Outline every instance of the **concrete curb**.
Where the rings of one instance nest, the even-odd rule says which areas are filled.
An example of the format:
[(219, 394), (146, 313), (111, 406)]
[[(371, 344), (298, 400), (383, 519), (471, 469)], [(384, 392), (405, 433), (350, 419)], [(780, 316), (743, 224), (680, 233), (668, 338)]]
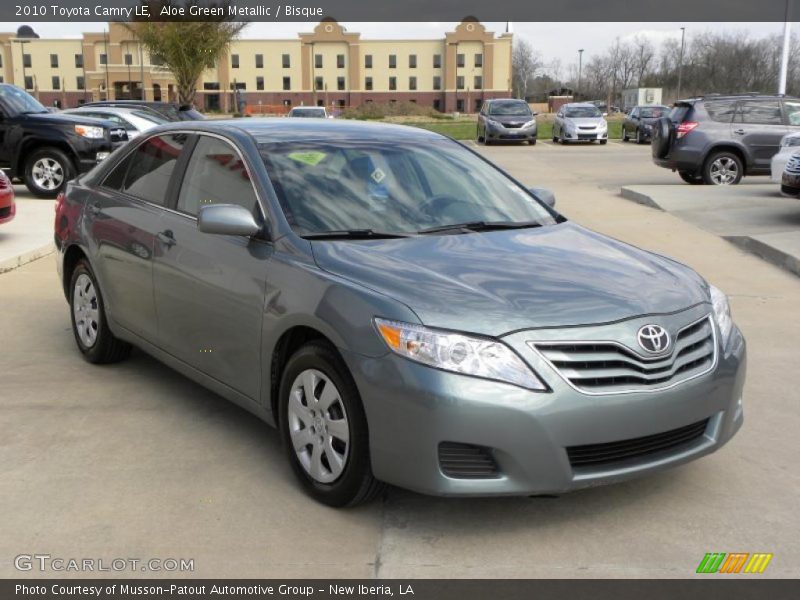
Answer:
[(54, 244), (51, 242), (47, 244), (0, 262), (0, 274), (10, 271), (28, 263), (52, 254), (56, 249)]
[(760, 240), (749, 236), (723, 236), (723, 239), (746, 251), (759, 257), (766, 261), (800, 276), (800, 259)]
[(622, 197), (643, 205), (663, 211), (662, 207), (655, 202), (650, 196), (626, 187), (621, 187), (621, 193)]

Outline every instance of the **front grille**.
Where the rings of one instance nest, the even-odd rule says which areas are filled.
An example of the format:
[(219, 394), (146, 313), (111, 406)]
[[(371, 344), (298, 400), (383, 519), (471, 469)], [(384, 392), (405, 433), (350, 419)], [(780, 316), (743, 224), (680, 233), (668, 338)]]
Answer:
[(578, 135), (578, 139), (581, 140), (596, 140), (597, 138), (597, 134), (595, 133), (579, 133)]
[(671, 386), (709, 371), (716, 361), (716, 346), (712, 323), (709, 316), (685, 327), (678, 332), (670, 355), (654, 358), (644, 358), (621, 344), (603, 341), (593, 342), (537, 342), (534, 346), (568, 382), (581, 391), (598, 394), (633, 391), (647, 391)]
[(796, 175), (800, 174), (800, 155), (794, 154), (789, 158), (785, 167), (785, 172), (791, 174)]
[(523, 125), (520, 123), (507, 123), (503, 126), (507, 129), (512, 129), (519, 128)]
[(595, 130), (597, 126), (593, 125), (589, 125), (587, 126), (579, 126), (578, 129), (585, 130)]
[(653, 435), (608, 443), (574, 446), (566, 448), (570, 463), (573, 468), (582, 467), (594, 467), (616, 463), (675, 450), (687, 446), (705, 434), (709, 419), (704, 420), (676, 429)]
[(495, 478), (499, 476), (499, 469), (489, 448), (474, 445), (451, 442), (441, 442), (438, 448), (439, 461), (442, 472), (449, 477), (463, 479), (480, 479)]

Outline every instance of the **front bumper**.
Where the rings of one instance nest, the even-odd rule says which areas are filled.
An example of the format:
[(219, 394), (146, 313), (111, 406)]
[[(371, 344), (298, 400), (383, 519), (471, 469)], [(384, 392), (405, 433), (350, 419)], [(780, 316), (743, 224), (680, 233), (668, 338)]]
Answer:
[[(378, 479), (419, 492), (447, 496), (557, 494), (577, 489), (620, 481), (688, 462), (719, 449), (737, 432), (743, 420), (741, 399), (745, 376), (746, 351), (744, 339), (736, 328), (726, 348), (718, 351), (718, 363), (710, 373), (659, 392), (642, 392), (613, 395), (587, 395), (573, 388), (535, 352), (524, 350), (530, 332), (520, 332), (504, 338), (536, 371), (553, 390), (546, 393), (528, 391), (515, 386), (468, 377), (432, 369), (389, 353), (376, 359), (342, 351), (361, 393), (368, 419), (373, 472)], [(701, 436), (671, 450), (596, 467), (572, 467), (566, 450), (570, 447), (626, 441), (680, 428), (709, 419)], [(495, 477), (466, 479), (445, 475), (440, 464), (439, 445), (445, 442), (488, 448), (500, 471)]]
[(492, 141), (529, 141), (536, 140), (538, 133), (538, 127), (534, 126), (526, 128), (508, 128), (496, 125), (485, 127), (485, 139)]
[(13, 189), (9, 194), (8, 192), (0, 194), (0, 224), (8, 222), (14, 219), (16, 212), (16, 207)]
[(771, 160), (771, 180), (776, 183), (781, 183), (783, 174), (787, 163), (789, 159), (795, 152), (780, 152), (775, 154)]
[(585, 141), (608, 140), (608, 134), (607, 129), (576, 129), (568, 131), (566, 130), (562, 132), (562, 139), (569, 141)]

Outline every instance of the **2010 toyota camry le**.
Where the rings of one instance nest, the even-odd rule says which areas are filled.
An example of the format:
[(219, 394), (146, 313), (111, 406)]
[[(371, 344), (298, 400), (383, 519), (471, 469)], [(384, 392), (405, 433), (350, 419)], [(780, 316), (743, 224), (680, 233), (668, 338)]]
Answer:
[(133, 345), (279, 428), (289, 460), (303, 487), (317, 500), (333, 506), (354, 505), (375, 495), (386, 483), (433, 495), (548, 495), (622, 480), (692, 461), (723, 446), (741, 426), (746, 343), (732, 320), (727, 297), (685, 265), (585, 229), (556, 212), (552, 193), (526, 187), (472, 150), (443, 136), (417, 128), (346, 121), (264, 119), (170, 124), (149, 131), (70, 184), (58, 200), (55, 227), (59, 269), (78, 349), (92, 364), (124, 360)]

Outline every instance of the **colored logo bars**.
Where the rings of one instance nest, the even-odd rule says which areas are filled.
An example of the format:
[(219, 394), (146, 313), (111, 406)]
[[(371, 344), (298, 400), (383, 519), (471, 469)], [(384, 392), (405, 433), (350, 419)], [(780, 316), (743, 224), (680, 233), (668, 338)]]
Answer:
[(695, 572), (704, 574), (723, 573), (731, 574), (736, 573), (763, 573), (773, 556), (771, 553), (706, 553)]

